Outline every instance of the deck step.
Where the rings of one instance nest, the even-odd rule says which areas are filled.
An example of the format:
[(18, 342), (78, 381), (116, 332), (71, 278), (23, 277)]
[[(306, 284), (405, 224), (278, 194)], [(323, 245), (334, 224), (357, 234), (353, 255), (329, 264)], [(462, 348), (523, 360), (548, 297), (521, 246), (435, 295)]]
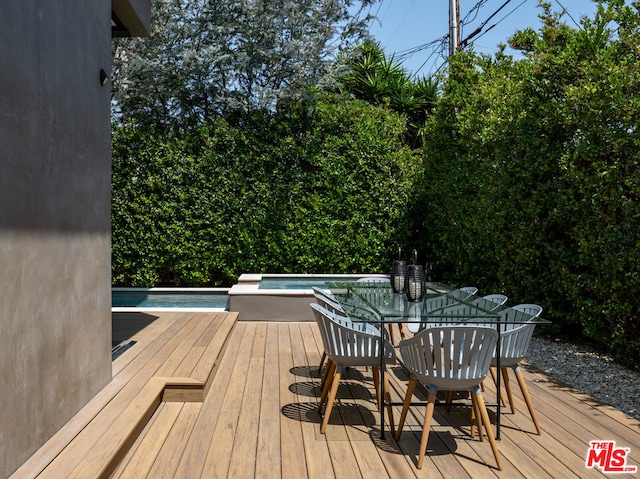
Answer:
[[(114, 380), (79, 412), (67, 424), (12, 475), (9, 479), (36, 478), (106, 478), (110, 477), (162, 402), (200, 402), (204, 401), (229, 338), (237, 322), (237, 313), (222, 312), (218, 313), (182, 315), (154, 340), (159, 344), (147, 344), (144, 353), (139, 354), (114, 376)], [(123, 354), (136, 354), (135, 347)]]

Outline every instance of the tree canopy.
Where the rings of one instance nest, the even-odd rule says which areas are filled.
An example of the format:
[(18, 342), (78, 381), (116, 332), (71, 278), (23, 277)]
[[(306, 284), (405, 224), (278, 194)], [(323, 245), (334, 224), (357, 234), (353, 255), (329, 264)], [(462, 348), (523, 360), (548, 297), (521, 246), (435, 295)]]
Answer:
[(438, 93), (438, 81), (432, 77), (423, 77), (415, 79), (400, 63), (395, 61), (393, 56), (387, 57), (379, 43), (364, 41), (342, 57), (341, 61), (347, 68), (344, 74), (337, 79), (339, 91), (352, 95), (356, 98), (365, 100), (374, 105), (386, 106), (403, 115), (406, 120), (406, 131), (407, 143), (413, 147), (419, 146), (422, 128), (427, 117), (433, 109)]
[(113, 74), (114, 96), (114, 117), (119, 121), (179, 125), (200, 124), (205, 120), (237, 110), (272, 109), (279, 101), (304, 97), (312, 89), (331, 81), (336, 55), (367, 37), (364, 8), (377, 0), (302, 0), (293, 2), (286, 0), (160, 0), (152, 2), (153, 14), (151, 38), (137, 39), (119, 39), (115, 42)]
[(443, 91), (424, 129), (425, 161), (423, 198), (414, 211), (423, 234), (423, 249), (440, 261), (440, 274), (450, 281), (471, 278), (484, 287), (506, 292), (512, 298), (544, 304), (546, 317), (553, 319), (558, 332), (584, 335), (623, 356), (640, 354), (640, 311), (637, 293), (640, 284), (640, 103), (638, 95), (640, 88), (640, 18), (637, 1), (633, 6), (614, 0), (599, 7), (595, 19), (583, 19), (580, 29), (569, 28), (547, 5), (544, 10), (544, 25), (540, 33), (529, 29), (514, 35), (511, 42), (525, 53), (525, 59), (516, 60), (502, 53), (490, 57), (462, 51), (452, 59)]

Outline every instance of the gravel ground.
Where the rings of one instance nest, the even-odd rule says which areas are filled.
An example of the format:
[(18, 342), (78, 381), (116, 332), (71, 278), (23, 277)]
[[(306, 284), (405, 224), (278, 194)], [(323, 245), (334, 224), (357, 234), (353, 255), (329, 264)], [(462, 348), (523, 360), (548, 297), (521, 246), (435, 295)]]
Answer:
[(640, 420), (640, 372), (629, 370), (617, 364), (609, 357), (595, 353), (588, 346), (574, 344), (558, 340), (553, 340), (542, 337), (534, 337), (530, 344), (526, 360), (532, 365), (560, 381), (591, 396), (601, 402), (610, 405), (634, 418)]

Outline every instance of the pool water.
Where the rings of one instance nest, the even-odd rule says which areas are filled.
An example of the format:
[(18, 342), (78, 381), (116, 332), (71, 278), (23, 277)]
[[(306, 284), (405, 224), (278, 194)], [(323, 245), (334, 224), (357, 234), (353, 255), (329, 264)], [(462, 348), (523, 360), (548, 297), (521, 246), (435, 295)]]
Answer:
[(309, 290), (313, 287), (326, 288), (327, 286), (326, 282), (336, 281), (345, 282), (350, 282), (355, 281), (359, 278), (329, 277), (317, 277), (311, 278), (295, 277), (263, 277), (260, 282), (259, 289), (292, 290)]
[(176, 291), (146, 289), (136, 290), (122, 289), (124, 290), (112, 289), (112, 307), (117, 308), (138, 308), (142, 309), (149, 308), (164, 308), (168, 309), (179, 308), (215, 309), (228, 310), (228, 293), (226, 290), (222, 291), (196, 291), (174, 290)]

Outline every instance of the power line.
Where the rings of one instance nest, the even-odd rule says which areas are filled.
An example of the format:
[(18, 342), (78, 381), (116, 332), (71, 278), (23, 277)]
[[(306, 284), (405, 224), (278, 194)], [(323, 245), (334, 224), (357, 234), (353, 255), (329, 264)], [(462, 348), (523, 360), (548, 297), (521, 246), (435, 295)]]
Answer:
[[(460, 48), (464, 48), (470, 39), (479, 34), (489, 21), (502, 10), (505, 6), (511, 2), (511, 0), (507, 0), (494, 12), (478, 27), (460, 43)], [(494, 24), (485, 31), (485, 33), (495, 26), (497, 24)], [(526, 0), (523, 1), (524, 4)]]
[(384, 4), (384, 0), (381, 0), (378, 5), (378, 7), (375, 14), (374, 13), (374, 18), (377, 18), (380, 10), (383, 4)]
[(442, 42), (442, 41), (447, 39), (448, 35), (443, 36), (430, 42), (413, 47), (409, 49), (396, 52), (396, 58), (408, 58), (414, 54), (427, 49), (433, 46)]
[(508, 4), (512, 0), (507, 0), (502, 6), (487, 19), (484, 23), (468, 36), (461, 42), (461, 49), (468, 44), (470, 39), (479, 34), (478, 38), (480, 38), (490, 31), (493, 28), (502, 22), (517, 10), (525, 4), (529, 0), (524, 0), (514, 8), (510, 11), (503, 17), (484, 31), (482, 33), (482, 29), (490, 19), (498, 13), (502, 8)]
[[(537, 0), (523, 0), (515, 3), (510, 0), (501, 0), (499, 7), (495, 8), (490, 0), (475, 0), (475, 3), (462, 18), (460, 28), (462, 32), (465, 26), (469, 29), (473, 28), (472, 23), (478, 24), (477, 20), (490, 5), (493, 11), (474, 30), (461, 41), (460, 48), (466, 48), (472, 41), (476, 42), (496, 27), (512, 16), (516, 12), (529, 2), (533, 3)], [(416, 75), (431, 63), (430, 72), (438, 65), (436, 73), (448, 64), (447, 57), (444, 51), (449, 34), (445, 34), (437, 39), (403, 50), (394, 53), (394, 58), (400, 61), (404, 61), (417, 54), (425, 59), (421, 63), (418, 69), (412, 75)], [(554, 0), (561, 10), (562, 15), (566, 14), (577, 27), (583, 29), (563, 4), (565, 0)], [(413, 0), (408, 11), (403, 14), (401, 24), (396, 27), (392, 38), (397, 37), (397, 33), (402, 27), (416, 2)], [(388, 9), (391, 2), (380, 0), (376, 13), (388, 14)], [(438, 60), (441, 55), (444, 61), (441, 65)], [(382, 12), (381, 4), (385, 6), (386, 11)], [(516, 7), (508, 8), (516, 3)]]
[[(434, 48), (431, 54), (420, 66), (413, 75), (415, 77), (429, 61), (436, 54), (444, 56), (443, 53), (448, 42), (448, 35), (439, 38), (440, 45), (438, 49)], [(436, 71), (433, 75), (439, 71), (442, 66), (442, 64)], [(443, 66), (446, 62), (446, 58), (443, 64)]]
[(581, 25), (574, 19), (565, 7), (561, 4), (559, 0), (555, 0), (558, 5), (562, 8), (563, 12), (562, 11), (563, 15), (565, 12), (573, 22), (578, 28), (578, 29), (582, 29)]
[[(378, 7), (374, 15), (370, 17), (370, 20), (368, 28), (371, 29), (371, 22), (373, 22), (373, 20), (377, 20), (381, 23), (382, 22), (378, 19), (378, 15), (381, 8), (384, 3), (385, 0), (380, 0), (379, 4), (378, 2)], [(371, 4), (369, 7), (369, 12), (371, 12)]]
[(400, 20), (396, 29), (393, 33), (390, 38), (392, 40), (398, 31), (401, 27), (409, 12), (413, 7), (415, 4), (417, 0), (413, 0), (411, 4), (408, 8), (401, 20)]
[[(479, 0), (469, 11), (466, 15), (461, 21), (461, 23), (467, 23), (467, 21), (470, 23), (474, 21), (479, 13), (480, 9), (488, 0)], [(474, 12), (476, 12), (475, 13), (474, 17), (470, 20), (468, 20), (469, 18)]]
[[(486, 24), (511, 2), (511, 0), (507, 0), (496, 10), (471, 34), (460, 43), (461, 50), (468, 42), (471, 38), (479, 34), (481, 37), (508, 17), (529, 0), (524, 0), (517, 6), (495, 23), (493, 24), (483, 32), (482, 30)], [(479, 10), (486, 2), (486, 0), (479, 0), (464, 18), (467, 19), (475, 10), (475, 15), (471, 21), (476, 20)], [(448, 62), (448, 58), (444, 56), (444, 60), (432, 75), (437, 74)], [(433, 53), (420, 67), (417, 71), (420, 71), (422, 68), (433, 55)]]

